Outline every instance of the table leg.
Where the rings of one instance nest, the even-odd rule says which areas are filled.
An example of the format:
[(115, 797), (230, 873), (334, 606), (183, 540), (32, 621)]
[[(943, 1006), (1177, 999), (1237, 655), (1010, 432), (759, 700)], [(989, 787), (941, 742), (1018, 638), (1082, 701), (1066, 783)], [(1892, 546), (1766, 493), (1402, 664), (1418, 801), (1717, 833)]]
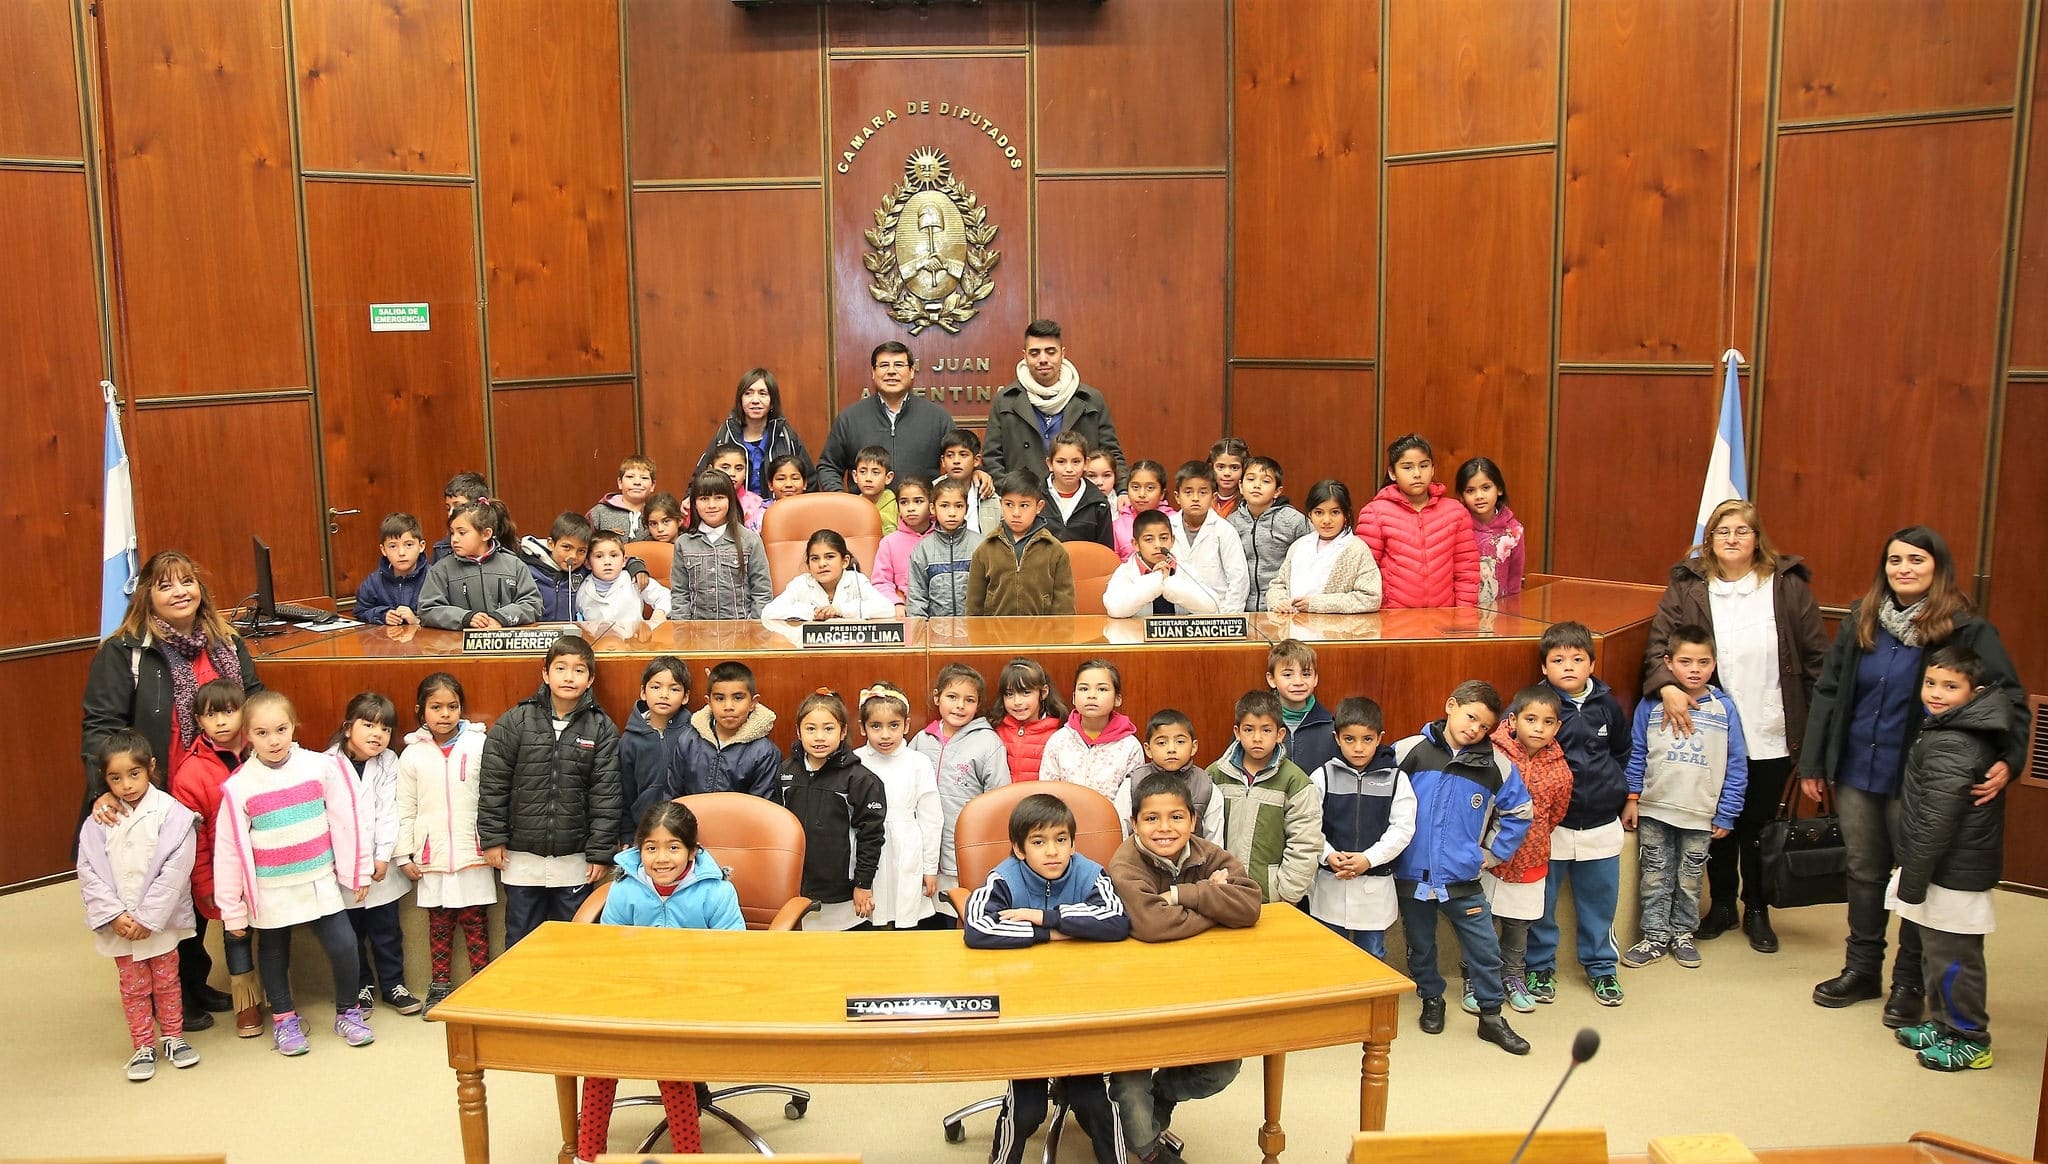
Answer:
[(1285, 1150), (1286, 1140), (1280, 1121), (1284, 1077), (1285, 1055), (1281, 1053), (1266, 1056), (1264, 1060), (1264, 1122), (1259, 1129), (1258, 1144), (1262, 1153), (1262, 1164), (1278, 1164), (1279, 1154)]
[(563, 1142), (558, 1155), (558, 1164), (573, 1164), (576, 1152), (579, 1122), (580, 1079), (575, 1076), (557, 1076), (555, 1080), (557, 1093), (559, 1123)]
[(1396, 1000), (1384, 999), (1375, 1002), (1372, 1036), (1364, 1042), (1361, 1069), (1359, 1130), (1364, 1131), (1381, 1131), (1385, 1129), (1389, 1089), (1389, 1066), (1390, 1044), (1396, 1032), (1398, 1010)]
[(488, 1164), (490, 1155), (485, 1089), (482, 1070), (458, 1070), (456, 1074), (458, 1085), (458, 1105), (465, 1164)]

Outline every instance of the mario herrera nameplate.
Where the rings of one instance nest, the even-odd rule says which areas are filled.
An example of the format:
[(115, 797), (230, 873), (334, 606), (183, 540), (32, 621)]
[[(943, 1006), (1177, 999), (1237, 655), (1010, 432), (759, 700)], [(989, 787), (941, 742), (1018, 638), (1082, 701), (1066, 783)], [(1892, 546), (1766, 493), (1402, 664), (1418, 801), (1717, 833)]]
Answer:
[(855, 1021), (980, 1019), (1000, 1017), (1000, 1000), (997, 994), (922, 994), (918, 995), (853, 996), (846, 999), (846, 1018)]

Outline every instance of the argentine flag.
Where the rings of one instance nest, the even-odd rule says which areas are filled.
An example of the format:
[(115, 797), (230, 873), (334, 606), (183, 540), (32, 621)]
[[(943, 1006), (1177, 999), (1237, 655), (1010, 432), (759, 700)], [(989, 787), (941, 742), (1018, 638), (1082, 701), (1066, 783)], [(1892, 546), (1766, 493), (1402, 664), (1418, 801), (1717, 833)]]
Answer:
[(1704, 540), (1707, 522), (1716, 506), (1730, 498), (1747, 499), (1747, 472), (1741, 398), (1737, 367), (1743, 360), (1739, 352), (1732, 348), (1723, 353), (1726, 372), (1717, 426), (1696, 519), (1694, 542), (1698, 544)]
[(104, 443), (103, 559), (100, 637), (107, 638), (118, 628), (126, 614), (139, 572), (134, 508), (128, 459), (121, 431), (118, 407), (113, 382), (101, 381), (106, 407)]

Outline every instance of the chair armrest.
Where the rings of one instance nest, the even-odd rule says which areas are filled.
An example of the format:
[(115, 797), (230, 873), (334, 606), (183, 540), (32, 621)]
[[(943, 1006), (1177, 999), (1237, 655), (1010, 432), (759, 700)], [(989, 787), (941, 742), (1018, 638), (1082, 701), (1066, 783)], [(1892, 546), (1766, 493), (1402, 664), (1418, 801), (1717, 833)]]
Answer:
[(955, 915), (960, 919), (963, 929), (967, 905), (973, 890), (966, 887), (953, 887), (944, 891), (954, 908)]
[(791, 899), (781, 908), (766, 928), (770, 931), (789, 931), (798, 929), (801, 918), (817, 907), (813, 901), (806, 897), (799, 896)]

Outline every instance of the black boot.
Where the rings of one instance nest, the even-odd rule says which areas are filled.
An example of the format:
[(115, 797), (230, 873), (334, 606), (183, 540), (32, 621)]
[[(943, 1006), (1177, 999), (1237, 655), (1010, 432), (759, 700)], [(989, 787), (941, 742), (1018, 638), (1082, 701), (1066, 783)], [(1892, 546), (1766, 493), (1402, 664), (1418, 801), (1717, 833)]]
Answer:
[(1742, 927), (1753, 950), (1766, 954), (1777, 953), (1780, 947), (1780, 942), (1770, 923), (1767, 907), (1753, 906), (1744, 910)]
[(1495, 1044), (1514, 1056), (1527, 1055), (1531, 1049), (1530, 1043), (1514, 1031), (1501, 1013), (1495, 1011), (1490, 1013), (1482, 1012), (1478, 1021), (1478, 1035), (1482, 1040)]
[(1816, 1005), (1829, 1008), (1842, 1008), (1861, 1001), (1879, 998), (1884, 992), (1875, 973), (1850, 969), (1845, 969), (1839, 976), (1819, 984), (1813, 990), (1812, 999)]
[(215, 1025), (213, 1014), (203, 1007), (196, 1007), (188, 1003), (184, 1009), (183, 1022), (183, 1031), (190, 1032), (206, 1030)]
[(1891, 1029), (1900, 1029), (1920, 1023), (1924, 1016), (1924, 996), (1922, 990), (1898, 983), (1890, 989), (1883, 1009), (1882, 1020), (1884, 1026)]
[(1700, 941), (1713, 940), (1736, 926), (1736, 912), (1733, 905), (1716, 901), (1701, 920), (1694, 933), (1695, 938)]
[(1420, 1030), (1425, 1034), (1441, 1034), (1445, 1028), (1446, 1003), (1441, 995), (1433, 998), (1426, 998), (1422, 1000), (1421, 1014), (1418, 1025)]

